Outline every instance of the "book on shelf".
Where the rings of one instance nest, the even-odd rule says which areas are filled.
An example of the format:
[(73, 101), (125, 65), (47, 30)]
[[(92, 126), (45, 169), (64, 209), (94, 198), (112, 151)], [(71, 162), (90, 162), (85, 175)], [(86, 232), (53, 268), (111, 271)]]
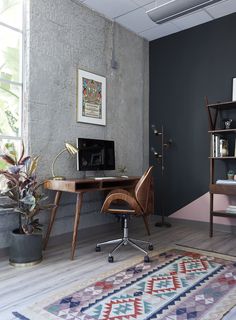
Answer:
[(212, 138), (212, 151), (211, 153), (212, 157), (220, 157), (220, 137), (218, 135), (214, 135), (213, 133)]
[(229, 180), (218, 180), (217, 179), (216, 184), (225, 184), (230, 185), (228, 184), (232, 185), (236, 185), (236, 180), (231, 180), (227, 179)]
[(217, 134), (215, 137), (215, 157), (220, 157), (220, 138)]
[(213, 134), (212, 136), (211, 151), (211, 156), (214, 157), (227, 157), (229, 152), (228, 151), (228, 140), (218, 135)]
[(211, 157), (215, 157), (215, 136), (214, 133), (211, 137)]

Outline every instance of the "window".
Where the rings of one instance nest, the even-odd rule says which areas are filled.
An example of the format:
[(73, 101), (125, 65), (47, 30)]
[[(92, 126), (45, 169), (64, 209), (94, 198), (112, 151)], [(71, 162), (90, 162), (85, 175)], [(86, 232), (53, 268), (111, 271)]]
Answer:
[[(22, 94), (23, 90), (22, 67), (22, 34), (23, 0), (0, 0), (0, 147), (6, 143), (14, 143), (19, 145), (22, 138)], [(0, 166), (4, 167), (1, 163)]]

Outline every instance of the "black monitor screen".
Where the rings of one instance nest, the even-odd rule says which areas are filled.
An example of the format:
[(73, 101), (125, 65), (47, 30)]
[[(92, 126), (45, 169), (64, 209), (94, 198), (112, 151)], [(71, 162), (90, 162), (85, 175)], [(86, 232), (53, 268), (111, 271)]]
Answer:
[(114, 141), (101, 140), (93, 139), (78, 138), (77, 145), (79, 150), (77, 154), (78, 155), (77, 164), (78, 170), (83, 171), (109, 170), (115, 170), (115, 158), (114, 145)]

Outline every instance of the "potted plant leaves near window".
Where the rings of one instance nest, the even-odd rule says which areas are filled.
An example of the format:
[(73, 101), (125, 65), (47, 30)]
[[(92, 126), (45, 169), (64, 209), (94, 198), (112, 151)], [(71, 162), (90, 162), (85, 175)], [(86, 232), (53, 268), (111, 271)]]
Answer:
[(24, 146), (22, 143), (22, 149), (21, 154), (18, 158), (15, 148), (13, 144), (6, 144), (4, 148), (3, 154), (0, 154), (1, 168), (5, 162), (6, 170), (0, 170), (0, 174), (5, 180), (5, 186), (1, 192), (1, 196), (6, 196), (11, 200), (6, 204), (0, 204), (0, 207), (5, 208), (11, 208), (18, 216), (18, 228), (12, 231), (10, 237), (10, 243), (9, 258), (10, 264), (17, 266), (30, 265), (38, 263), (42, 260), (42, 233), (41, 226), (38, 219), (36, 217), (41, 210), (47, 209), (52, 207), (52, 205), (43, 205), (43, 203), (46, 198), (41, 190), (42, 186), (42, 183), (38, 183), (35, 174), (38, 162), (38, 157), (24, 156)]

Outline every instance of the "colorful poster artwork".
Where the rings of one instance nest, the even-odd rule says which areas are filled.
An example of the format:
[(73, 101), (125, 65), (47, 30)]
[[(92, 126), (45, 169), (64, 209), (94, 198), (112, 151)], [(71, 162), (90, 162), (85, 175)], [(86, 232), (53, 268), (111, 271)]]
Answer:
[(106, 78), (102, 76), (86, 71), (78, 69), (78, 83), (77, 94), (78, 92), (77, 99), (77, 121), (80, 122), (106, 126)]
[(83, 78), (83, 93), (82, 108), (82, 112), (83, 116), (99, 119), (102, 119), (102, 83), (91, 79)]

